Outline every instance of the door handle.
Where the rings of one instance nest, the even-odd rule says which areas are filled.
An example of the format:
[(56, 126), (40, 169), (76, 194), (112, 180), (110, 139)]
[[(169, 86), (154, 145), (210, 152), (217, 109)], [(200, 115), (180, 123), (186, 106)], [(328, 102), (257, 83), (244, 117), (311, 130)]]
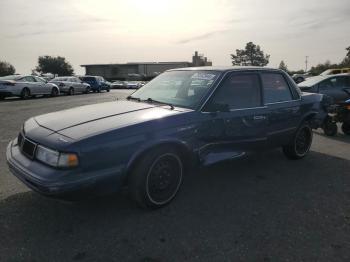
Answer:
[(266, 118), (266, 116), (262, 115), (257, 115), (252, 118), (255, 120), (265, 120)]

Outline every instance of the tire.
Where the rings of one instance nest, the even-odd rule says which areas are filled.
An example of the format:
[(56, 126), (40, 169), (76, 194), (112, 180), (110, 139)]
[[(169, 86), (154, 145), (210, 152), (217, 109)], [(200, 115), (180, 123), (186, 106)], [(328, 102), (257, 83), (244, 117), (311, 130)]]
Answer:
[(108, 92), (110, 92), (110, 89), (105, 90)]
[(51, 97), (55, 97), (58, 96), (58, 92), (59, 93), (57, 89), (58, 88), (52, 88), (51, 93)]
[(344, 122), (341, 127), (342, 130), (344, 134), (349, 135), (350, 135), (350, 122)]
[(68, 91), (68, 95), (71, 95), (69, 96), (74, 95), (74, 88), (72, 87), (70, 87)]
[(84, 92), (84, 94), (88, 94), (90, 92), (90, 88), (88, 87), (87, 87)]
[(329, 117), (327, 117), (324, 121), (322, 126), (323, 132), (324, 130), (325, 135), (330, 136), (335, 136), (337, 134), (338, 130), (338, 128), (335, 122)]
[(304, 158), (308, 153), (310, 149), (312, 143), (313, 137), (313, 133), (311, 128), (309, 124), (307, 123), (303, 123), (298, 129), (295, 134), (291, 142), (287, 145), (283, 147), (283, 151), (287, 158), (295, 160)]
[(4, 95), (0, 95), (0, 100), (4, 100), (5, 98), (5, 96)]
[(29, 98), (30, 96), (30, 90), (27, 88), (23, 88), (22, 92), (21, 90), (21, 96), (20, 94), (21, 99), (22, 99), (24, 100)]
[(97, 91), (99, 93), (101, 93), (101, 87), (99, 87)]
[(163, 207), (171, 202), (175, 197), (182, 183), (184, 168), (183, 162), (179, 153), (175, 150), (170, 148), (161, 147), (148, 152), (147, 152), (136, 164), (129, 175), (129, 187), (131, 196), (141, 207), (154, 209)]

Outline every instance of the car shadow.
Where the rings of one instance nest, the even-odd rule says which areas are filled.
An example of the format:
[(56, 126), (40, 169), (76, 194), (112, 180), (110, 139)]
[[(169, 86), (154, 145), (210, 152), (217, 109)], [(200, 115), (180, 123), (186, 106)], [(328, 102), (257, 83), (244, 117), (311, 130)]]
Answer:
[(205, 168), (187, 176), (177, 198), (170, 205), (158, 210), (145, 210), (138, 207), (125, 193), (81, 202), (67, 203), (46, 198), (32, 192), (20, 193), (0, 201), (0, 261), (6, 261), (202, 261), (263, 261), (292, 260), (319, 261), (344, 260), (349, 256), (350, 216), (349, 206), (350, 200), (349, 177), (350, 161), (315, 152), (311, 152), (307, 158), (299, 161), (286, 160), (279, 150), (255, 155), (239, 160), (228, 161)]
[(339, 124), (338, 127), (338, 133), (334, 136), (329, 136), (325, 135), (322, 129), (313, 130), (316, 134), (326, 138), (342, 142), (349, 143), (350, 143), (350, 137), (349, 135), (345, 135), (341, 130)]

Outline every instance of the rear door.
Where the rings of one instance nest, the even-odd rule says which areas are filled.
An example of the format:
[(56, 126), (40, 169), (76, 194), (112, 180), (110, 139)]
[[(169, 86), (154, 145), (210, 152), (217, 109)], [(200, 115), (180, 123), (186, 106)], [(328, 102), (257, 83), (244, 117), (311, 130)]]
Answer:
[(277, 71), (275, 72), (271, 72), (261, 73), (261, 77), (264, 95), (264, 103), (267, 108), (268, 112), (267, 135), (269, 144), (273, 146), (279, 146), (288, 143), (297, 128), (298, 127), (301, 115), (301, 101), (300, 96), (297, 92), (293, 92), (291, 84), (287, 79), (285, 75)]

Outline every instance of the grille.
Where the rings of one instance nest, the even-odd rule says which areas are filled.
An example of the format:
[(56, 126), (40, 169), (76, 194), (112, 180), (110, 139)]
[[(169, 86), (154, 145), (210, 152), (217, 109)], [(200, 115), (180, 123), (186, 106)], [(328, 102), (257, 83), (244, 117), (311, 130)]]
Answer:
[(32, 159), (33, 159), (35, 155), (35, 151), (37, 144), (36, 144), (33, 142), (32, 142), (26, 138), (20, 133), (18, 137), (18, 144), (22, 153), (26, 155), (28, 157)]

